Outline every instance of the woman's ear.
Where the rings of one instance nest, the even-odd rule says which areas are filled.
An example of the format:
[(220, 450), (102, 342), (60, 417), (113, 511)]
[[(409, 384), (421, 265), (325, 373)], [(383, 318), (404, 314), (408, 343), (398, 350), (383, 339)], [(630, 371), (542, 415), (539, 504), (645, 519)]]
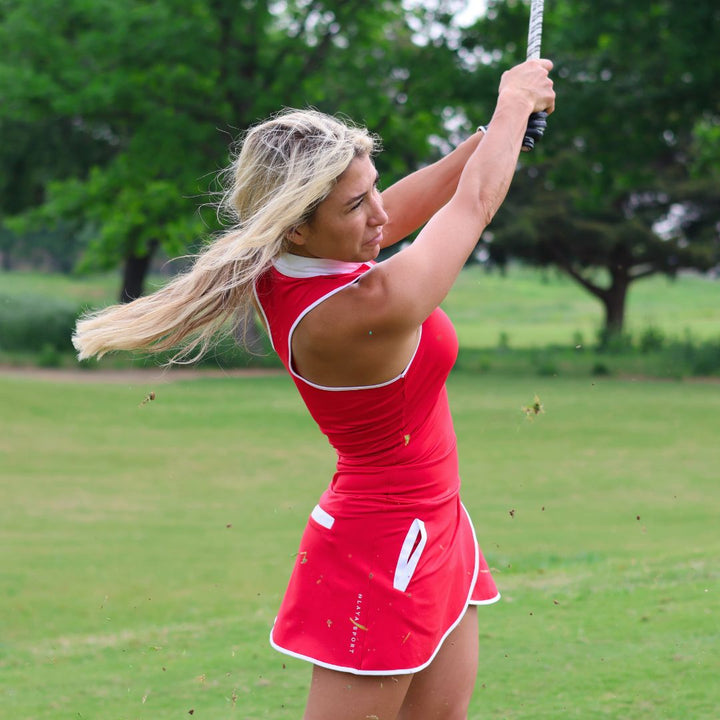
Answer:
[(307, 223), (302, 224), (292, 228), (287, 232), (286, 237), (289, 243), (293, 245), (302, 246), (306, 244), (307, 238)]

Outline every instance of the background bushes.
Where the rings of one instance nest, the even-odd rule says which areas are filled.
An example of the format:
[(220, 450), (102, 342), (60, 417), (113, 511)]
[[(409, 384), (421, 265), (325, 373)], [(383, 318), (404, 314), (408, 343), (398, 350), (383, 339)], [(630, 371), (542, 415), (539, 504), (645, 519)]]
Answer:
[(31, 295), (9, 297), (0, 294), (0, 352), (40, 352), (51, 348), (60, 352), (72, 352), (71, 333), (81, 308), (74, 302), (65, 299)]
[[(84, 312), (85, 306), (68, 299), (28, 294), (9, 296), (0, 294), (0, 355), (5, 362), (15, 362), (19, 360), (43, 367), (77, 366), (71, 338), (77, 318)], [(278, 366), (278, 361), (264, 337), (251, 353), (242, 347), (230, 336), (221, 339), (215, 347), (195, 365), (202, 367), (220, 367), (229, 368)], [(114, 366), (155, 367), (168, 361), (174, 353), (153, 355), (146, 353), (121, 353), (102, 360), (102, 367)], [(98, 363), (93, 360), (80, 363), (83, 368), (99, 367)]]
[(653, 327), (634, 334), (625, 333), (613, 342), (603, 342), (600, 336), (596, 345), (587, 345), (578, 341), (578, 332), (572, 344), (564, 345), (555, 343), (540, 347), (508, 347), (507, 338), (501, 337), (495, 348), (474, 348), (461, 346), (456, 367), (481, 374), (490, 373), (505, 375), (533, 374), (542, 377), (623, 376), (677, 379), (692, 377), (720, 377), (720, 337), (704, 339), (695, 338), (688, 331), (682, 338), (672, 338)]

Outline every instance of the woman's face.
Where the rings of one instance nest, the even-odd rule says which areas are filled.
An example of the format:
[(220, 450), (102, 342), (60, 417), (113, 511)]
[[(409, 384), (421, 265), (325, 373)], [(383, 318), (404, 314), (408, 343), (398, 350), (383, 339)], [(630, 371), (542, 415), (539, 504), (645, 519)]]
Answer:
[(342, 175), (329, 195), (317, 208), (311, 219), (294, 230), (289, 237), (292, 244), (290, 252), (297, 255), (353, 262), (364, 262), (376, 258), (381, 246), (383, 225), (389, 220), (384, 210), (381, 196), (377, 187), (378, 175), (371, 158), (367, 155), (360, 155), (354, 159)]

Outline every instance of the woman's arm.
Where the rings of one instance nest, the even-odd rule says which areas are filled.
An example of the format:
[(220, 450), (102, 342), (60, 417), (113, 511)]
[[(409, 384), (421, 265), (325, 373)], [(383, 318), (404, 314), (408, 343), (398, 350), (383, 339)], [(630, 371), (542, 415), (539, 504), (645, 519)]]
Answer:
[(486, 136), (477, 145), (464, 167), (452, 198), (435, 213), (418, 237), (408, 248), (379, 264), (358, 283), (358, 294), (363, 294), (363, 285), (367, 292), (363, 305), (367, 312), (362, 314), (372, 321), (381, 322), (388, 330), (417, 327), (445, 298), (483, 231), (491, 221), (505, 198), (514, 174), (529, 116), (533, 112), (554, 109), (554, 92), (548, 74), (553, 64), (546, 60), (536, 60), (523, 63), (504, 73), (500, 85), (497, 104)]
[(403, 239), (423, 225), (445, 204), (451, 199), (457, 187), (463, 168), (477, 147), (483, 136), (483, 130), (475, 133), (442, 159), (403, 178), (382, 192), (383, 204), (390, 220), (384, 227), (382, 247), (387, 247)]
[(446, 296), (482, 233), (502, 203), (513, 177), (530, 114), (536, 111), (554, 109), (554, 95), (548, 73), (553, 64), (548, 61), (534, 60), (515, 67), (503, 75), (496, 107), (486, 136), (476, 143), (461, 172), (452, 196), (432, 217), (411, 245), (375, 266), (354, 284), (321, 303), (303, 318), (293, 337), (293, 353), (298, 371), (307, 379), (324, 385), (345, 386), (373, 385), (394, 378), (405, 368), (416, 348), (419, 327)]

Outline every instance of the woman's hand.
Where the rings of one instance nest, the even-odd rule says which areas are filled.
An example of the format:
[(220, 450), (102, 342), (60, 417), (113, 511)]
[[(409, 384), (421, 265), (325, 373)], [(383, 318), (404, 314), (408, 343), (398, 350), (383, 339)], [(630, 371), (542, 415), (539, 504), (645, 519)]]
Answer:
[(508, 70), (502, 75), (499, 88), (499, 102), (510, 96), (518, 100), (523, 99), (528, 104), (528, 115), (534, 112), (546, 111), (549, 115), (554, 111), (555, 103), (555, 95), (549, 73), (553, 66), (552, 61), (545, 59), (537, 59), (524, 62)]

